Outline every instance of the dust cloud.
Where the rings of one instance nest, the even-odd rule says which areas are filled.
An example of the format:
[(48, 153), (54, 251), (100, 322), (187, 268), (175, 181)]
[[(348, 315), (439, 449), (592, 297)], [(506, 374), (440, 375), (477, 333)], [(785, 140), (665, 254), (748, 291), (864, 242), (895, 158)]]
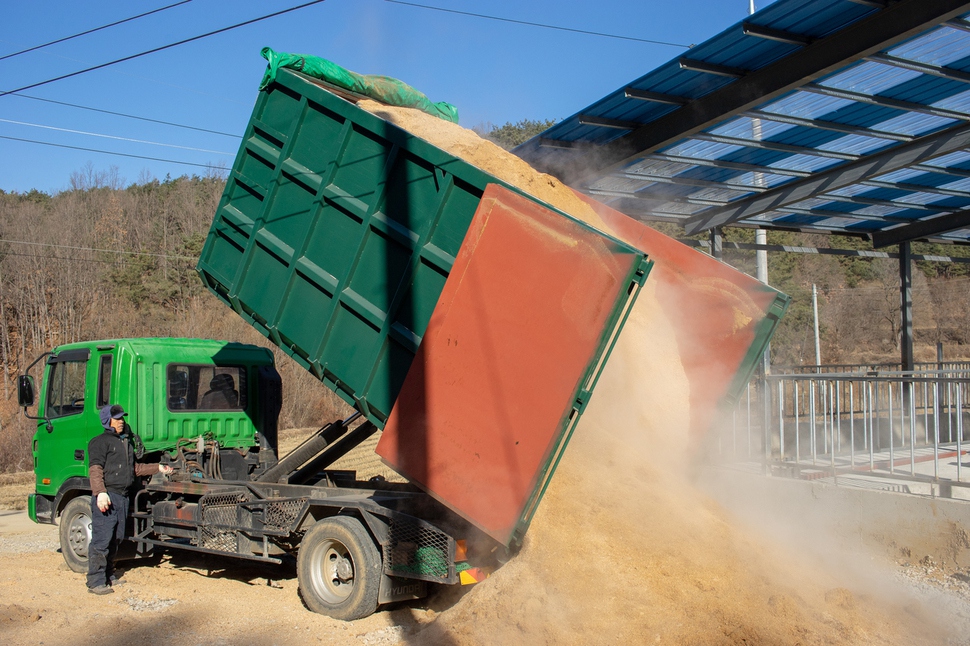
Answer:
[(437, 618), (419, 637), (438, 644), (588, 644), (611, 643), (668, 644), (864, 644), (935, 643), (923, 617), (914, 616), (910, 599), (895, 609), (812, 565), (802, 564), (774, 543), (741, 527), (691, 482), (687, 442), (689, 386), (675, 350), (674, 332), (649, 288), (640, 297), (526, 537), (521, 553)]
[[(438, 615), (433, 623), (414, 637), (415, 643), (460, 645), (499, 644), (884, 644), (945, 643), (946, 635), (911, 598), (887, 598), (812, 561), (800, 559), (751, 525), (742, 525), (695, 485), (690, 440), (691, 395), (672, 322), (689, 313), (664, 311), (649, 279), (642, 291), (517, 556)], [(592, 209), (557, 179), (536, 172), (521, 160), (463, 128), (405, 108), (393, 108), (363, 100), (360, 106), (599, 229), (610, 231)]]

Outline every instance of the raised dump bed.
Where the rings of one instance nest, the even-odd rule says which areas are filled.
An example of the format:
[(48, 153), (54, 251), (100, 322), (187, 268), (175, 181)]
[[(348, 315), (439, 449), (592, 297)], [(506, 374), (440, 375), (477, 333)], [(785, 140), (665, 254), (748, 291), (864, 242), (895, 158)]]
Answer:
[[(491, 360), (486, 389), (481, 381), (427, 374), (409, 380), (409, 397), (397, 410), (394, 438), (411, 447), (404, 462), (388, 461), (417, 484), (429, 483), (444, 465), (424, 461), (420, 448), (456, 441), (465, 433), (493, 439), (520, 456), (511, 475), (506, 460), (482, 466), (507, 492), (498, 515), (482, 518), (457, 491), (436, 488), (431, 493), (505, 544), (525, 529), (526, 510), (533, 507), (593, 387), (619, 329), (651, 266), (644, 253), (538, 202), (492, 176), (365, 111), (297, 73), (281, 70), (275, 83), (260, 95), (198, 265), (203, 281), (224, 301), (380, 428), (385, 427), (432, 320), (451, 275), (458, 269), (447, 319), (452, 349), (473, 350)], [(449, 398), (466, 408), (466, 427), (444, 429), (444, 436), (427, 435), (426, 408), (440, 385), (448, 388)], [(512, 425), (499, 428), (481, 412), (503, 410)], [(476, 244), (461, 244), (479, 210)], [(505, 209), (480, 210), (487, 189), (491, 205), (512, 205)], [(473, 326), (487, 321), (487, 336)], [(437, 347), (450, 341), (436, 332)]]
[[(275, 81), (260, 94), (197, 267), (204, 281), (215, 294), (385, 432), (377, 451), (391, 466), (499, 541), (507, 544), (522, 535), (652, 264), (637, 242), (646, 239), (662, 253), (670, 239), (616, 226), (616, 238), (549, 206), (529, 194), (361, 108), (345, 94), (293, 71), (281, 69)], [(741, 339), (710, 397), (725, 398), (731, 385), (747, 377), (777, 321), (779, 294), (712, 260), (736, 291), (761, 294), (743, 327), (758, 332)], [(727, 301), (710, 289), (713, 308), (736, 305), (736, 293)]]

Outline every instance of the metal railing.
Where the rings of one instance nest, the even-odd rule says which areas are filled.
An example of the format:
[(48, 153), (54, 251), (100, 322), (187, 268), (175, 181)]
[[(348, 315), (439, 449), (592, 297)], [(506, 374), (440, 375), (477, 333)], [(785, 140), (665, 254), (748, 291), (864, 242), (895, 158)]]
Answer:
[(970, 421), (970, 369), (903, 371), (869, 371), (865, 365), (856, 370), (818, 374), (776, 374), (752, 382), (733, 411), (732, 417), (717, 428), (717, 452), (722, 461), (760, 462), (772, 474), (806, 478), (863, 475), (956, 485), (970, 480), (962, 458), (967, 444)]
[[(902, 372), (902, 363), (871, 363), (867, 364), (831, 364), (788, 366), (773, 366), (774, 371), (783, 374), (824, 374), (839, 373)], [(941, 361), (937, 362), (915, 362), (913, 371), (920, 372), (928, 371), (963, 372), (970, 371), (970, 361)]]

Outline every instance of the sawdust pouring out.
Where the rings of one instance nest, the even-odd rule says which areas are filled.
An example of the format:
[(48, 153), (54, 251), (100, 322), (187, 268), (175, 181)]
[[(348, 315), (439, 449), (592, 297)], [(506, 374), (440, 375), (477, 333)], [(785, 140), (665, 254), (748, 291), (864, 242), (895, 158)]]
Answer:
[[(572, 441), (535, 516), (520, 553), (485, 582), (474, 587), (415, 638), (420, 643), (459, 644), (591, 644), (595, 643), (678, 644), (866, 644), (933, 643), (945, 639), (923, 620), (876, 596), (855, 592), (832, 575), (803, 564), (759, 536), (747, 533), (689, 482), (688, 442), (690, 389), (677, 349), (672, 313), (662, 311), (649, 279), (635, 306)], [(600, 218), (565, 185), (470, 131), (416, 111), (363, 100), (358, 105), (598, 229), (609, 231)]]
[(906, 626), (871, 600), (852, 592), (831, 576), (792, 563), (791, 557), (746, 534), (688, 481), (686, 443), (688, 384), (674, 349), (672, 329), (647, 288), (634, 311), (530, 529), (521, 554), (443, 613), (423, 635), (432, 643), (469, 645), (521, 643), (548, 644), (635, 643), (646, 644), (859, 644), (927, 643), (915, 620)]

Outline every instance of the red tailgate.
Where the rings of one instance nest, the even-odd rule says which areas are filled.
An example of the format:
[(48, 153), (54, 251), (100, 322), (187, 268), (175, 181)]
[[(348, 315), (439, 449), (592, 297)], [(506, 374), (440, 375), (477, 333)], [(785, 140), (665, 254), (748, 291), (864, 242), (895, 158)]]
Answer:
[(655, 286), (657, 300), (675, 329), (679, 352), (690, 386), (691, 420), (691, 436), (697, 443), (712, 426), (719, 404), (734, 402), (747, 384), (788, 304), (787, 296), (749, 276), (656, 230), (574, 190), (578, 197), (590, 204), (607, 226), (610, 234), (646, 252), (656, 264), (651, 274), (651, 284)]
[(487, 187), (376, 450), (386, 463), (496, 539), (506, 544), (524, 531), (593, 386), (604, 357), (633, 299), (649, 268), (643, 253), (496, 185)]

